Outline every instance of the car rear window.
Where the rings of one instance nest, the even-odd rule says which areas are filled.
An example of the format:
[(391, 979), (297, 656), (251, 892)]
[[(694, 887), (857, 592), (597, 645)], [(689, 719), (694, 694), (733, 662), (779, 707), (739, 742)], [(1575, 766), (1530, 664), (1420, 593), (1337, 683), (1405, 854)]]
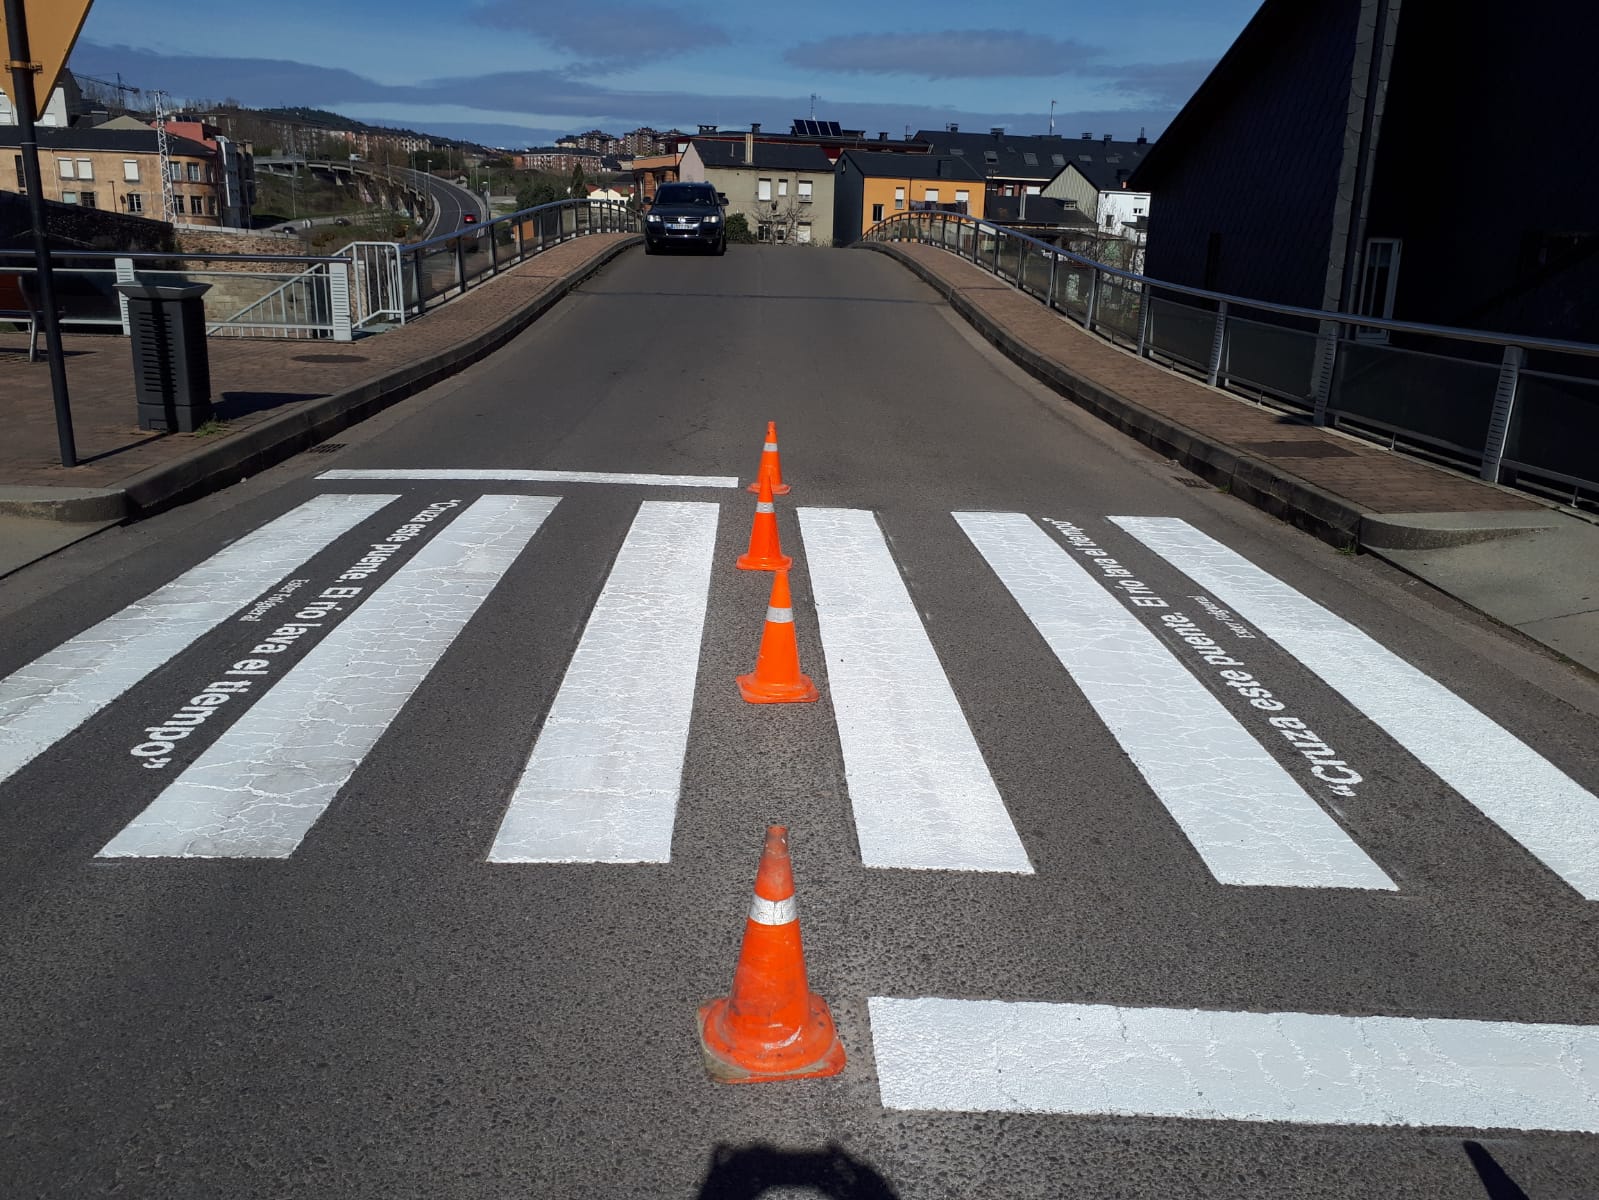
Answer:
[(695, 205), (713, 207), (717, 204), (713, 189), (705, 188), (687, 187), (679, 185), (665, 185), (658, 189), (656, 197), (657, 203), (679, 205)]

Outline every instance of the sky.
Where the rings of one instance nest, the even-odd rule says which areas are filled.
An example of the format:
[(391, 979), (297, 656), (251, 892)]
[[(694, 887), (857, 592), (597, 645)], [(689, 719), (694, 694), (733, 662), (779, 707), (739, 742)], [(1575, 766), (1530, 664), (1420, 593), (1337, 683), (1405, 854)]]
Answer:
[(942, 0), (862, 8), (857, 0), (794, 0), (741, 6), (651, 3), (639, 0), (277, 0), (270, 5), (222, 0), (184, 12), (153, 0), (95, 0), (69, 65), (76, 71), (198, 100), (234, 99), (255, 107), (307, 105), (372, 122), (517, 149), (594, 128), (618, 135), (641, 125), (692, 130), (702, 123), (786, 131), (792, 118), (812, 116), (892, 137), (957, 121), (963, 129), (1047, 133), (1052, 100), (1056, 133), (1157, 137), (1252, 16), (1259, 0), (1079, 0), (1075, 3), (1016, 0), (999, 9)]

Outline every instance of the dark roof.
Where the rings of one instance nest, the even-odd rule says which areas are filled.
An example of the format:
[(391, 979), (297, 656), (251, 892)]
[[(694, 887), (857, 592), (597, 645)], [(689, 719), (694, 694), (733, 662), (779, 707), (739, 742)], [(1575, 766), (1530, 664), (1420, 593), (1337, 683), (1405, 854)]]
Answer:
[(755, 140), (753, 163), (746, 161), (746, 144), (742, 140), (730, 141), (695, 138), (690, 139), (706, 168), (746, 167), (804, 171), (831, 172), (832, 164), (821, 147), (813, 143), (772, 143)]
[[(1095, 228), (1094, 221), (1076, 207), (1067, 207), (1063, 201), (1039, 195), (1009, 197), (995, 196), (987, 199), (984, 206), (984, 218), (1000, 224), (1042, 225), (1088, 229)], [(1025, 198), (1025, 218), (1021, 215)]]
[[(157, 134), (155, 130), (109, 130), (96, 127), (76, 127), (36, 126), (37, 141), (41, 151), (62, 150), (157, 153)], [(204, 145), (176, 135), (168, 135), (170, 153), (193, 157), (212, 157), (214, 152)], [(0, 146), (19, 147), (21, 141), (20, 126), (0, 126)]]
[(909, 154), (848, 150), (841, 155), (839, 163), (850, 162), (863, 176), (930, 180), (943, 178), (966, 182), (983, 182), (983, 175), (972, 164), (959, 157), (935, 154)]
[(1072, 138), (1056, 135), (1021, 135), (921, 130), (915, 137), (930, 144), (936, 154), (957, 154), (973, 163), (986, 177), (1028, 180), (1042, 183), (1055, 177), (1070, 163), (1076, 164), (1095, 187), (1106, 190), (1118, 187), (1117, 170), (1134, 170), (1152, 147), (1146, 142)]

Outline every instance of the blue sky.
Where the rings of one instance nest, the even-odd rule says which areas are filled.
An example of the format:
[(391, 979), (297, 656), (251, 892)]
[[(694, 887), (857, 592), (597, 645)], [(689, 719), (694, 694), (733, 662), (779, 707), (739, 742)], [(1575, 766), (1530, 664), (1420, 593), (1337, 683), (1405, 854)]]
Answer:
[(270, 5), (217, 2), (189, 13), (152, 0), (96, 0), (71, 61), (73, 69), (195, 99), (235, 98), (254, 107), (305, 103), (360, 119), (508, 146), (546, 143), (559, 134), (597, 127), (618, 134), (640, 125), (693, 129), (700, 122), (740, 127), (754, 120), (785, 132), (792, 117), (810, 115), (813, 92), (817, 117), (894, 136), (955, 121), (967, 130), (1003, 126), (1017, 133), (1045, 132), (1053, 99), (1057, 132), (1157, 136), (1251, 17), (1259, 0), (1083, 0), (1073, 5), (1025, 0), (996, 9), (939, 0), (865, 7), (846, 0), (793, 0), (738, 7), (608, 0), (584, 4), (558, 0), (280, 0)]

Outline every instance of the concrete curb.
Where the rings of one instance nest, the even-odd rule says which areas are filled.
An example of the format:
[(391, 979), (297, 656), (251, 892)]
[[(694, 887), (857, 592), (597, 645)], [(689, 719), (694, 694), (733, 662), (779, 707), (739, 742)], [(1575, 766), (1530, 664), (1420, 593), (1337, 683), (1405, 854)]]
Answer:
[[(952, 284), (890, 243), (857, 243), (887, 254), (944, 295), (951, 307), (1006, 356), (1066, 398), (1122, 432), (1178, 462), (1197, 475), (1273, 515), (1342, 549), (1360, 546), (1370, 537), (1374, 545), (1437, 548), (1516, 534), (1537, 523), (1522, 513), (1522, 529), (1501, 526), (1506, 513), (1473, 514), (1447, 528), (1378, 514), (1296, 476), (1273, 463), (1250, 456), (1112, 392), (1025, 346)], [(1466, 528), (1477, 515), (1484, 517), (1480, 530)]]
[(82, 515), (97, 503), (96, 513), (115, 507), (115, 518), (146, 516), (213, 492), (268, 468), (483, 359), (506, 344), (607, 263), (643, 239), (635, 234), (565, 276), (531, 303), (446, 352), (328, 396), (313, 400), (194, 452), (180, 460), (154, 467), (129, 479), (120, 489), (100, 491), (98, 498), (49, 496), (57, 489), (29, 489), (29, 500), (0, 498), (0, 512), (76, 521), (114, 518)]
[(0, 486), (0, 515), (74, 523), (121, 521), (127, 514), (127, 497), (121, 489), (106, 489), (67, 487), (35, 488), (8, 486)]

